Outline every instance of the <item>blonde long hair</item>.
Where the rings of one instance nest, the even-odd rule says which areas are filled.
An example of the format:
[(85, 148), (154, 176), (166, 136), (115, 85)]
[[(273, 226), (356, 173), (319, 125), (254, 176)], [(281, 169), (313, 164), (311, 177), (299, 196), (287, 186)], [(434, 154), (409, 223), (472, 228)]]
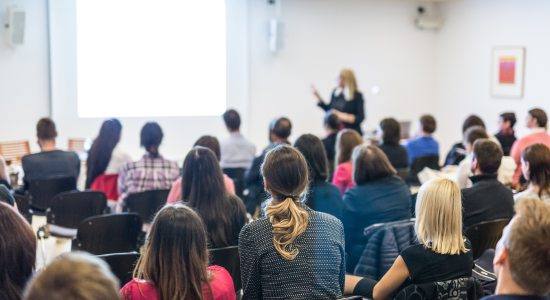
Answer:
[(342, 69), (340, 72), (340, 77), (344, 78), (349, 91), (349, 96), (352, 100), (354, 98), (355, 92), (359, 91), (357, 86), (356, 79), (354, 73), (351, 69)]
[(464, 241), (462, 234), (462, 211), (461, 192), (457, 183), (451, 180), (439, 177), (431, 180), (422, 185), (418, 193), (416, 205), (416, 213), (415, 230), (418, 240), (426, 247), (431, 249), (437, 253), (444, 254), (457, 254), (469, 251), (465, 248)]
[(266, 208), (266, 215), (269, 219), (273, 227), (273, 242), (276, 249), (285, 260), (292, 260), (298, 255), (299, 251), (295, 242), (306, 230), (309, 220), (309, 215), (307, 211), (299, 206), (295, 203), (308, 187), (308, 169), (306, 161), (304, 157), (299, 151), (288, 145), (279, 145), (267, 153), (261, 168), (266, 184), (266, 189), (270, 192), (272, 199)]

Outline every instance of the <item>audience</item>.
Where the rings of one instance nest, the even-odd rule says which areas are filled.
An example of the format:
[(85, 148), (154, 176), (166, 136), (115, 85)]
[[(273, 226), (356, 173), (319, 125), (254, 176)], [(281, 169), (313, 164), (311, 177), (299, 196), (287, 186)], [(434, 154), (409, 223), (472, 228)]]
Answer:
[(396, 169), (404, 169), (408, 168), (409, 164), (408, 159), (408, 153), (406, 149), (399, 144), (401, 137), (401, 131), (400, 124), (394, 119), (392, 118), (382, 119), (378, 128), (378, 135), (382, 138), (378, 147), (382, 150), (389, 160), (392, 166)]
[[(219, 164), (221, 158), (220, 145), (218, 141), (215, 137), (206, 135), (199, 138), (194, 145), (194, 147), (201, 146), (211, 150), (215, 155)], [(172, 187), (168, 196), (168, 203), (175, 203), (176, 201), (181, 200), (181, 194), (182, 180), (180, 176), (175, 182)], [(223, 174), (223, 179), (224, 185), (228, 192), (234, 195), (235, 193), (235, 185), (232, 179), (225, 174)], [(198, 172), (197, 176), (201, 175)]]
[(527, 190), (519, 193), (515, 196), (515, 200), (526, 197), (530, 198), (534, 197), (543, 200), (545, 203), (550, 204), (550, 150), (545, 144), (534, 144), (525, 148), (522, 154), (521, 159), (522, 172), (529, 185)]
[[(446, 158), (444, 166), (451, 165), (459, 165), (460, 162), (465, 159), (468, 153), (467, 152), (463, 141), (462, 141), (453, 145)], [(462, 128), (463, 139), (464, 141), (466, 132), (470, 127), (479, 126), (485, 129), (485, 125), (481, 118), (475, 115), (470, 115), (464, 122)]]
[(266, 199), (265, 197), (264, 182), (260, 170), (261, 164), (263, 163), (266, 153), (271, 149), (275, 147), (279, 144), (290, 144), (288, 137), (290, 136), (292, 127), (290, 120), (284, 116), (276, 119), (271, 123), (269, 132), (270, 142), (270, 147), (263, 152), (260, 156), (255, 158), (250, 166), (246, 171), (244, 177), (244, 185), (248, 188), (249, 192), (246, 203), (247, 212), (251, 215), (255, 215), (257, 206)]
[(335, 167), (334, 164), (336, 153), (336, 143), (337, 135), (341, 128), (341, 123), (336, 114), (330, 113), (325, 115), (324, 124), (327, 135), (322, 141), (327, 155), (328, 163), (328, 181), (332, 181), (333, 176)]
[(17, 300), (22, 298), (23, 292), (25, 285), (32, 275), (35, 267), (37, 246), (36, 237), (31, 227), (25, 219), (14, 208), (3, 202), (0, 202), (0, 299), (12, 299)]
[(352, 152), (356, 146), (363, 144), (363, 140), (360, 134), (356, 131), (352, 129), (344, 129), (338, 133), (336, 143), (336, 161), (337, 167), (331, 182), (339, 188), (342, 196), (344, 195), (347, 190), (356, 184), (353, 182), (352, 173), (353, 166), (352, 161)]
[(493, 262), (494, 270), (498, 280), (494, 295), (483, 298), (485, 300), (548, 300), (550, 291), (550, 207), (533, 198), (519, 200), (515, 205), (516, 215), (503, 231), (503, 235), (497, 245)]
[(489, 221), (500, 219), (511, 219), (514, 215), (514, 203), (513, 194), (511, 190), (498, 181), (497, 176), (497, 172), (501, 164), (503, 153), (501, 147), (491, 140), (485, 139), (478, 139), (474, 144), (472, 153), (471, 170), (473, 174), (470, 179), (474, 186), (462, 190), (463, 200), (462, 204), (463, 210), (463, 223), (466, 228), (479, 223)]
[(411, 194), (408, 186), (400, 177), (396, 176), (396, 172), (383, 152), (375, 146), (362, 145), (355, 148), (353, 155), (353, 179), (357, 186), (350, 188), (344, 196), (344, 217), (343, 221), (346, 235), (347, 271), (352, 274), (364, 250), (366, 242), (363, 232), (365, 228), (376, 223), (381, 223), (411, 219)]
[(409, 139), (405, 146), (409, 156), (409, 164), (412, 164), (415, 158), (427, 156), (432, 155), (439, 155), (439, 144), (432, 136), (436, 129), (436, 122), (433, 116), (427, 115), (423, 115), (420, 120), (420, 136), (413, 139)]
[(126, 284), (120, 291), (121, 297), (125, 300), (190, 299), (236, 299), (232, 277), (224, 268), (217, 266), (209, 266), (209, 253), (207, 249), (207, 239), (205, 229), (200, 217), (190, 208), (181, 204), (168, 205), (161, 209), (153, 221), (149, 235), (145, 243), (145, 249), (136, 266), (134, 273), (135, 279)]
[(239, 246), (243, 292), (242, 300), (257, 299), (337, 299), (342, 297), (345, 282), (344, 233), (342, 223), (333, 216), (314, 211), (302, 203), (308, 184), (308, 168), (304, 157), (298, 150), (286, 145), (279, 145), (267, 153), (261, 168), (264, 177), (266, 190), (272, 197), (266, 208), (266, 216), (245, 226), (239, 235)]
[(256, 146), (244, 138), (240, 131), (241, 120), (237, 111), (232, 109), (227, 111), (222, 115), (227, 129), (229, 132), (229, 137), (226, 139), (221, 141), (221, 155), (220, 164), (222, 169), (231, 168), (243, 168), (245, 169), (249, 167), (255, 157), (256, 151)]
[(316, 211), (327, 213), (334, 216), (342, 221), (343, 205), (342, 199), (339, 188), (327, 181), (327, 158), (323, 144), (319, 138), (311, 134), (304, 134), (294, 142), (293, 146), (300, 151), (305, 158), (308, 166), (308, 178), (310, 183), (306, 204), (312, 209)]
[(514, 142), (516, 141), (516, 137), (513, 128), (516, 122), (515, 113), (511, 112), (507, 112), (500, 115), (499, 122), (499, 132), (495, 136), (499, 142), (502, 147), (504, 156), (510, 156), (510, 151)]
[(464, 145), (466, 150), (467, 156), (459, 163), (457, 171), (456, 180), (458, 184), (461, 189), (468, 188), (472, 186), (472, 182), (470, 178), (473, 174), (471, 170), (472, 158), (473, 146), (476, 140), (481, 139), (488, 139), (489, 137), (486, 132), (484, 128), (480, 126), (472, 126), (465, 132), (464, 137)]
[(78, 156), (75, 152), (69, 152), (56, 149), (56, 142), (57, 132), (54, 122), (48, 118), (42, 118), (37, 125), (37, 132), (38, 144), (41, 150), (40, 153), (25, 155), (22, 159), (22, 165), (24, 172), (24, 184), (23, 191), (29, 190), (29, 182), (33, 180), (72, 177), (77, 181), (80, 171), (80, 160)]
[(5, 160), (0, 154), (0, 185), (5, 185), (7, 189), (12, 189), (11, 182), (10, 174), (9, 174), (7, 165)]
[(133, 162), (127, 162), (121, 167), (119, 175), (118, 184), (120, 197), (116, 212), (120, 213), (125, 205), (126, 198), (129, 194), (142, 192), (152, 190), (169, 189), (179, 176), (180, 170), (176, 162), (164, 159), (159, 152), (159, 147), (163, 138), (163, 133), (161, 127), (155, 122), (148, 122), (143, 127), (141, 131), (141, 144), (147, 152), (140, 160)]
[(524, 149), (533, 144), (540, 143), (550, 147), (550, 135), (548, 135), (546, 131), (547, 121), (547, 115), (543, 110), (537, 108), (530, 110), (526, 120), (526, 125), (532, 132), (528, 135), (515, 141), (510, 152), (510, 156), (514, 158), (517, 168), (511, 186), (516, 187), (522, 174), (521, 155)]
[(75, 253), (75, 252), (63, 254), (52, 261), (47, 268), (37, 275), (28, 286), (25, 293), (25, 300), (120, 300), (118, 292), (120, 287), (118, 278), (114, 276), (110, 270), (109, 265), (99, 258), (83, 252)]

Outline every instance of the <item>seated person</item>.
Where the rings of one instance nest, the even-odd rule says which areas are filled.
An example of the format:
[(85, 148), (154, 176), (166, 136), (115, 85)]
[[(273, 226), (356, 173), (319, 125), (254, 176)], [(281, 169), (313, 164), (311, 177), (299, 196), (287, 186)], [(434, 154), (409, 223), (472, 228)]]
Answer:
[(436, 122), (433, 116), (427, 115), (423, 115), (420, 120), (420, 136), (416, 138), (410, 139), (407, 142), (404, 147), (405, 147), (408, 153), (409, 159), (409, 165), (412, 164), (413, 160), (418, 157), (422, 157), (432, 155), (439, 155), (439, 144), (432, 136), (436, 129)]
[(40, 153), (25, 155), (22, 159), (22, 165), (24, 172), (24, 186), (22, 191), (28, 190), (30, 180), (48, 179), (70, 177), (74, 177), (76, 182), (79, 176), (81, 163), (78, 155), (74, 152), (61, 151), (56, 148), (56, 140), (57, 134), (54, 122), (48, 118), (42, 118), (37, 125), (37, 132), (38, 144), (41, 149)]
[(399, 144), (401, 137), (401, 131), (400, 124), (396, 120), (392, 118), (388, 118), (381, 121), (377, 131), (380, 138), (380, 144), (377, 146), (382, 150), (389, 160), (392, 166), (396, 169), (404, 169), (408, 168), (409, 164), (408, 159), (408, 153), (406, 149)]
[(330, 215), (314, 211), (302, 203), (308, 184), (308, 168), (305, 158), (299, 151), (288, 145), (279, 145), (268, 152), (262, 165), (262, 172), (265, 182), (265, 188), (272, 198), (267, 204), (264, 217), (250, 223), (243, 228), (239, 237), (239, 248), (243, 294), (242, 299), (338, 299), (342, 297), (345, 283), (345, 267), (344, 234), (342, 223), (336, 218)]
[(120, 286), (118, 278), (113, 275), (108, 264), (99, 258), (83, 252), (74, 253), (65, 253), (56, 258), (49, 264), (47, 268), (37, 275), (28, 286), (26, 291), (24, 300), (79, 300), (83, 299), (90, 300), (120, 300), (118, 291)]
[(363, 144), (363, 140), (360, 134), (356, 131), (352, 129), (344, 129), (338, 133), (336, 144), (336, 160), (335, 162), (337, 166), (331, 182), (339, 188), (342, 196), (344, 195), (346, 191), (355, 185), (352, 174), (353, 171), (352, 154), (355, 147)]
[(332, 181), (333, 176), (335, 167), (334, 163), (336, 154), (336, 143), (337, 135), (341, 128), (341, 123), (336, 114), (328, 113), (325, 117), (324, 121), (324, 125), (327, 135), (322, 141), (325, 149), (328, 161), (328, 182)]
[(486, 300), (549, 300), (550, 286), (550, 242), (550, 207), (536, 199), (529, 198), (518, 201), (515, 206), (516, 215), (504, 230), (501, 238), (496, 247), (493, 263), (494, 272), (498, 278), (495, 294), (481, 299)]
[(2, 185), (0, 185), (0, 202), (3, 202), (9, 204), (10, 206), (17, 207), (14, 197), (6, 186)]
[(467, 156), (459, 163), (456, 175), (456, 180), (458, 184), (461, 189), (471, 187), (473, 182), (469, 179), (473, 174), (471, 172), (471, 167), (473, 146), (476, 140), (481, 139), (488, 139), (488, 136), (484, 128), (480, 126), (472, 126), (465, 132), (463, 144), (464, 144), (466, 150)]
[(349, 189), (344, 196), (344, 215), (343, 220), (346, 237), (347, 267), (347, 272), (352, 273), (360, 258), (365, 247), (366, 241), (363, 233), (365, 228), (374, 224), (411, 219), (411, 195), (409, 187), (400, 177), (396, 176), (396, 172), (383, 152), (375, 146), (362, 145), (355, 148), (353, 155), (354, 170), (353, 179), (357, 185)]
[(474, 186), (462, 190), (463, 200), (463, 223), (465, 228), (469, 227), (478, 223), (483, 222), (506, 218), (511, 219), (514, 215), (514, 203), (513, 194), (511, 190), (498, 181), (497, 176), (497, 172), (500, 166), (503, 154), (499, 145), (487, 139), (479, 139), (474, 143), (472, 155), (471, 171), (474, 175), (470, 177)]
[(504, 156), (509, 156), (510, 154), (511, 148), (516, 139), (513, 128), (516, 122), (515, 113), (511, 112), (507, 112), (509, 113), (504, 113), (500, 115), (499, 122), (499, 132), (495, 136), (498, 140), (503, 150)]
[(522, 169), (523, 174), (528, 183), (528, 189), (515, 195), (515, 200), (526, 197), (530, 198), (533, 197), (543, 200), (545, 203), (550, 204), (550, 150), (545, 144), (535, 144), (528, 147), (523, 151), (521, 159)]
[[(464, 142), (460, 142), (455, 144), (449, 152), (447, 156), (445, 161), (444, 166), (451, 165), (458, 165), (466, 156), (468, 154), (465, 147)], [(466, 132), (470, 127), (479, 126), (485, 129), (485, 125), (481, 118), (475, 115), (471, 115), (465, 120), (463, 124), (462, 129), (463, 140), (464, 140)]]
[(153, 219), (150, 232), (145, 243), (146, 250), (137, 263), (134, 272), (136, 278), (125, 285), (120, 292), (121, 298), (125, 300), (189, 299), (206, 299), (217, 300), (236, 299), (233, 282), (230, 275), (224, 268), (217, 266), (209, 266), (209, 253), (207, 249), (207, 235), (200, 217), (190, 208), (182, 204), (164, 206)]
[(117, 213), (122, 212), (124, 205), (129, 194), (142, 192), (152, 190), (169, 189), (179, 176), (180, 170), (176, 162), (164, 159), (159, 152), (159, 147), (163, 138), (163, 133), (161, 127), (155, 122), (148, 122), (143, 127), (141, 131), (141, 144), (147, 152), (140, 160), (133, 162), (127, 162), (121, 168), (119, 173), (118, 184), (120, 197), (117, 207)]
[(308, 165), (308, 172), (310, 184), (306, 202), (304, 203), (315, 211), (327, 213), (334, 216), (342, 221), (343, 205), (342, 199), (339, 188), (327, 181), (327, 158), (323, 144), (319, 138), (311, 134), (304, 134), (294, 142), (293, 147), (299, 150), (305, 158)]
[(227, 129), (229, 132), (229, 137), (226, 139), (221, 141), (220, 145), (221, 151), (220, 164), (222, 169), (231, 168), (240, 168), (245, 169), (249, 167), (256, 155), (256, 146), (246, 139), (244, 137), (240, 132), (240, 128), (241, 122), (240, 117), (237, 111), (232, 109), (227, 111), (222, 115)]
[(7, 165), (5, 160), (0, 154), (0, 184), (7, 186), (5, 187), (11, 190), (12, 188), (11, 183), (11, 179), (9, 174)]

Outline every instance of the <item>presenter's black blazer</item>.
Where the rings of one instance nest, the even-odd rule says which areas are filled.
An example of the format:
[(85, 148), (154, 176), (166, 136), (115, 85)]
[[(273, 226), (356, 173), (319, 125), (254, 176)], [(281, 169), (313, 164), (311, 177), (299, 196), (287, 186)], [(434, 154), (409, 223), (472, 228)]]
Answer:
[(331, 109), (335, 109), (342, 112), (355, 115), (355, 123), (349, 123), (343, 122), (345, 128), (354, 129), (362, 135), (362, 133), (360, 125), (365, 118), (364, 100), (362, 94), (356, 91), (352, 100), (346, 100), (342, 94), (336, 96), (333, 90), (331, 98), (330, 104), (326, 104), (323, 102), (318, 104), (321, 108), (327, 111)]

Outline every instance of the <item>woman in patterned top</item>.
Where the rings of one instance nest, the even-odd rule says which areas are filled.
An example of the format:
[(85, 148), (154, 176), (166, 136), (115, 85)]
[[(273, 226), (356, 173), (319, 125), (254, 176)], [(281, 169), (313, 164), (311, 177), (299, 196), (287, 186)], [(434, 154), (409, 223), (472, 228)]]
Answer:
[(305, 196), (308, 184), (308, 170), (305, 158), (299, 151), (287, 145), (279, 145), (267, 153), (261, 168), (266, 190), (272, 197), (268, 202), (265, 212), (266, 216), (245, 226), (239, 235), (239, 249), (241, 261), (241, 274), (243, 286), (243, 300), (250, 299), (337, 299), (342, 297), (345, 281), (344, 238), (343, 225), (338, 219), (325, 213), (315, 212), (299, 201)]

